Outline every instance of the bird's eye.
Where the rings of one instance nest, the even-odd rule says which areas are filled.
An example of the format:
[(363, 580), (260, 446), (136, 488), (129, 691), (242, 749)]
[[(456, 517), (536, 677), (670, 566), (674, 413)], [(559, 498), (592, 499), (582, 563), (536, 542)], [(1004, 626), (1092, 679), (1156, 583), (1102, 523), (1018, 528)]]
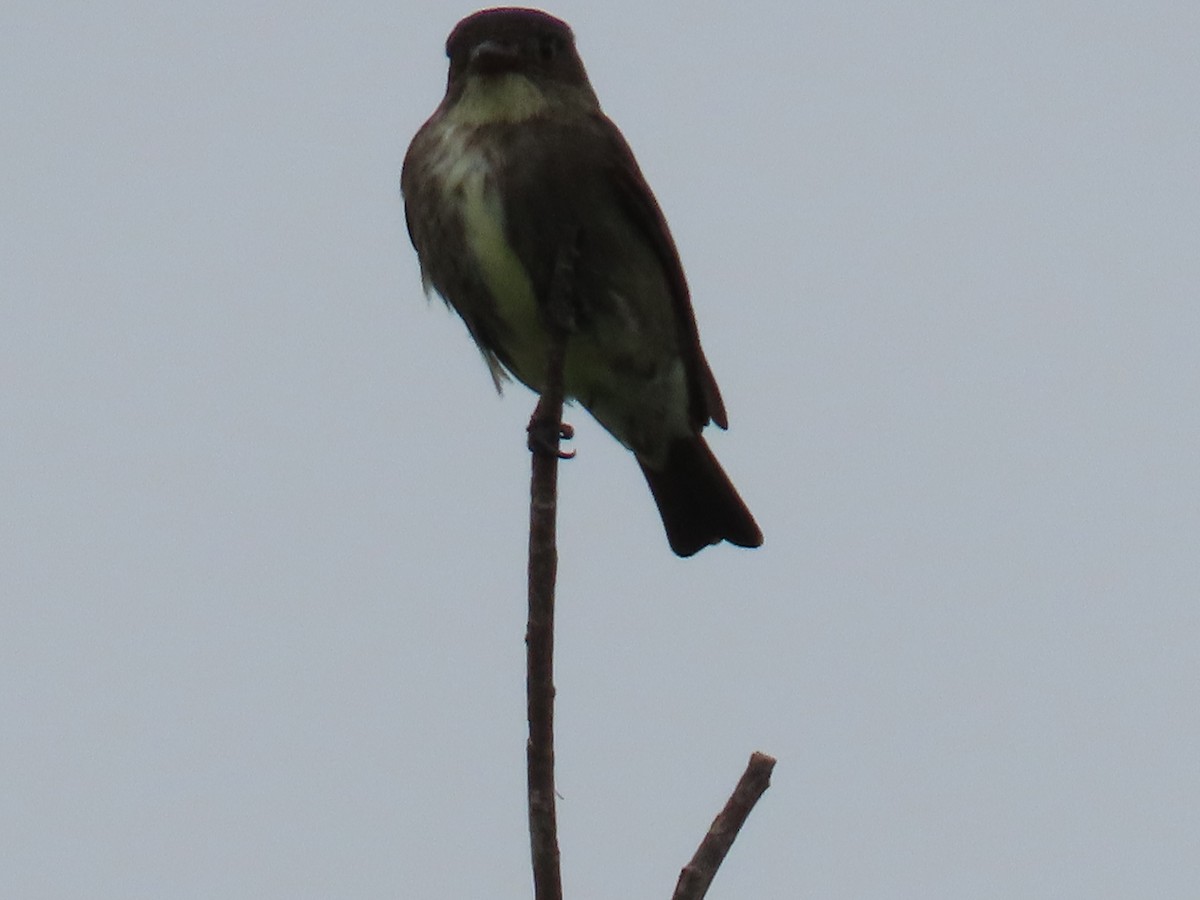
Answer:
[(544, 36), (539, 41), (538, 49), (539, 57), (544, 61), (549, 61), (556, 55), (559, 49), (559, 41), (555, 37), (549, 36)]

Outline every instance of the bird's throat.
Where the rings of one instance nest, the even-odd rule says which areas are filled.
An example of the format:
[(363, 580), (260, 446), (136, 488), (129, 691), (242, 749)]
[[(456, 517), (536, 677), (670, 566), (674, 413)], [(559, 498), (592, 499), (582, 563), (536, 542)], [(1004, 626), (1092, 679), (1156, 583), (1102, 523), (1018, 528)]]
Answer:
[(547, 110), (549, 102), (544, 92), (527, 76), (516, 72), (507, 72), (494, 75), (474, 75), (468, 76), (464, 89), (454, 104), (446, 112), (446, 119), (456, 124), (467, 125), (478, 125), (522, 122), (542, 114)]

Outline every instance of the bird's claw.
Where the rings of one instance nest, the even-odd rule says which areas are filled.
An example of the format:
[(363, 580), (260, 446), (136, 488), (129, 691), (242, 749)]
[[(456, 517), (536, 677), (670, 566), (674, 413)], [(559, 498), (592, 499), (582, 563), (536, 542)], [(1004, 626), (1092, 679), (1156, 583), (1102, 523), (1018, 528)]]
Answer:
[(527, 431), (528, 435), (527, 445), (531, 452), (538, 453), (547, 456), (555, 456), (560, 459), (571, 459), (576, 455), (574, 451), (562, 451), (559, 446), (560, 441), (569, 440), (574, 437), (574, 428), (568, 423), (556, 423), (552, 421), (541, 421), (535, 420), (530, 422)]

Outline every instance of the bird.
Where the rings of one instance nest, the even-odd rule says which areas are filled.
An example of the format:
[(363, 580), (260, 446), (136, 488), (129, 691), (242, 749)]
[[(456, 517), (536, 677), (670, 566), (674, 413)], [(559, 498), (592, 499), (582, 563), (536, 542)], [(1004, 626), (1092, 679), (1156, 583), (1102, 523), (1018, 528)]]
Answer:
[(447, 38), (448, 75), (445, 97), (413, 138), (402, 163), (401, 188), (407, 226), (427, 293), (436, 291), (461, 318), (486, 360), (498, 390), (507, 374), (539, 393), (545, 388), (552, 334), (563, 333), (563, 390), (636, 457), (656, 503), (671, 550), (683, 558), (722, 541), (743, 547), (759, 547), (762, 531), (700, 432), (709, 423), (728, 428), (725, 406), (701, 346), (684, 271), (665, 218), (621, 131), (602, 111), (567, 23), (539, 10), (504, 8), (480, 11), (461, 20)]

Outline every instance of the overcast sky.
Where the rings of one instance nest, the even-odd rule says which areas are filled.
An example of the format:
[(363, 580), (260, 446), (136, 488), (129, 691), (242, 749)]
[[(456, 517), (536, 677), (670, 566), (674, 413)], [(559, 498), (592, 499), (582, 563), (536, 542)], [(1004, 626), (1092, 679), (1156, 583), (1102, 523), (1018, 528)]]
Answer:
[[(558, 654), (560, 835), (569, 897), (664, 897), (755, 749), (779, 757), (774, 781), (715, 881), (711, 898), (1193, 898), (1200, 878), (1200, 11), (1196, 3), (1019, 2), (1001, 3), (561, 3), (598, 94), (633, 146), (674, 230), (732, 428), (709, 439), (764, 529), (765, 547), (674, 557), (633, 458), (576, 408), (577, 456), (562, 469)], [(530, 897), (524, 786), (524, 561), (531, 393), (516, 385), (499, 398), (460, 321), (423, 295), (397, 189), (404, 149), (444, 91), (446, 33), (471, 7), (442, 3), (6, 3), (0, 16), (0, 895), (24, 900)]]

